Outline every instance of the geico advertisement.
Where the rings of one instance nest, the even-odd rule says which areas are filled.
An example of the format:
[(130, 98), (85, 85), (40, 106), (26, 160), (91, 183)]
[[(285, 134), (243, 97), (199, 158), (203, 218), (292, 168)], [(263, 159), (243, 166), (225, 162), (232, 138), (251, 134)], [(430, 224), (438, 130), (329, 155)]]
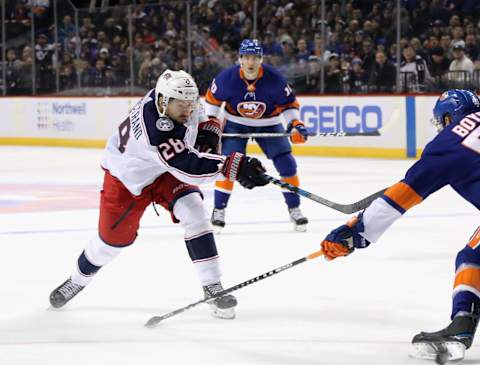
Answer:
[(333, 145), (400, 148), (405, 147), (406, 140), (405, 125), (406, 127), (405, 97), (373, 97), (369, 96), (345, 97), (299, 97), (300, 106), (300, 117), (305, 123), (308, 130), (313, 133), (335, 133), (339, 132), (356, 133), (364, 133), (379, 132), (379, 136), (345, 137), (325, 137), (311, 138), (308, 144), (317, 145)]
[[(132, 106), (138, 101), (139, 97), (111, 98), (85, 98), (0, 98), (0, 104), (4, 115), (8, 116), (7, 123), (0, 123), (0, 137), (38, 137), (97, 140), (106, 138), (118, 128), (118, 124), (124, 120)], [(324, 137), (310, 138), (307, 145), (376, 147), (387, 148), (405, 148), (405, 97), (299, 97), (301, 118), (305, 123), (310, 132), (334, 133), (339, 132), (367, 133), (378, 130), (379, 136), (359, 137)]]

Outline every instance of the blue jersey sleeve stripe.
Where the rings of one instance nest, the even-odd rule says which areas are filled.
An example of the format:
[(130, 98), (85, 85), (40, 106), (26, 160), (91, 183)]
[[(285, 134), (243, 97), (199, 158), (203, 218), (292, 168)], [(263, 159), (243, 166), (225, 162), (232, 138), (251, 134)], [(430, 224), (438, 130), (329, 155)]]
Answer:
[(402, 215), (407, 211), (404, 209), (390, 198), (388, 196), (384, 195), (383, 195), (380, 197), (396, 210), (402, 214)]

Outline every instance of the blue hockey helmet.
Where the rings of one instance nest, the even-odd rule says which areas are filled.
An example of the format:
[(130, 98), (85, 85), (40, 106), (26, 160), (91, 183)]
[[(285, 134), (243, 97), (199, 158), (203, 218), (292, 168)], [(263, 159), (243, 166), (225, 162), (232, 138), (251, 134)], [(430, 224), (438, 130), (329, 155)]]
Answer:
[[(457, 123), (467, 115), (476, 111), (480, 111), (480, 98), (473, 92), (468, 90), (458, 89), (452, 89), (444, 92), (438, 99), (433, 109), (433, 118), (432, 122), (440, 133), (449, 123)], [(448, 115), (449, 120), (445, 120)]]
[(239, 55), (250, 55), (263, 56), (263, 50), (258, 40), (256, 39), (244, 39), (241, 43), (239, 50)]

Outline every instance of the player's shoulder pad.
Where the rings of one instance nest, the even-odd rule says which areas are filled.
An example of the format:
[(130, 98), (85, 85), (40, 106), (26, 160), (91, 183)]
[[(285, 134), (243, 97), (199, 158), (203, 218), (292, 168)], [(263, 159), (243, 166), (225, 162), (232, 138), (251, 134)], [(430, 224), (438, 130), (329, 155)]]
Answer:
[(277, 81), (281, 81), (282, 83), (286, 84), (287, 82), (286, 78), (275, 68), (272, 66), (268, 64), (263, 63), (262, 65), (264, 72), (264, 77), (273, 80)]
[(187, 129), (185, 126), (172, 120), (166, 116), (162, 117), (159, 115), (153, 99), (145, 104), (143, 111), (143, 119), (145, 124), (149, 142), (152, 146), (157, 146), (171, 138), (183, 140)]

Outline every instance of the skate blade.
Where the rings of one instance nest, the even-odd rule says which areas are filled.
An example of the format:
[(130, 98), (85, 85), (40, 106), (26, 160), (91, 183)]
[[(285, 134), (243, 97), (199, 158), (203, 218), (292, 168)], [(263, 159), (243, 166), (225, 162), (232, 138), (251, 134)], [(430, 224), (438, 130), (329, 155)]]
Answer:
[(233, 308), (221, 309), (217, 307), (213, 308), (213, 306), (211, 306), (211, 314), (214, 318), (225, 319), (234, 319), (236, 315), (235, 312), (235, 310)]
[(306, 232), (307, 230), (307, 224), (300, 225), (294, 224), (294, 230), (298, 232)]
[[(430, 343), (423, 342), (413, 343), (414, 351), (410, 356), (417, 359), (437, 361), (438, 364), (442, 362), (438, 362), (439, 358), (443, 353), (439, 352), (439, 347), (434, 345)], [(442, 342), (441, 345), (446, 351), (445, 357), (447, 361), (455, 361), (464, 359), (465, 354), (466, 346), (459, 342)]]

